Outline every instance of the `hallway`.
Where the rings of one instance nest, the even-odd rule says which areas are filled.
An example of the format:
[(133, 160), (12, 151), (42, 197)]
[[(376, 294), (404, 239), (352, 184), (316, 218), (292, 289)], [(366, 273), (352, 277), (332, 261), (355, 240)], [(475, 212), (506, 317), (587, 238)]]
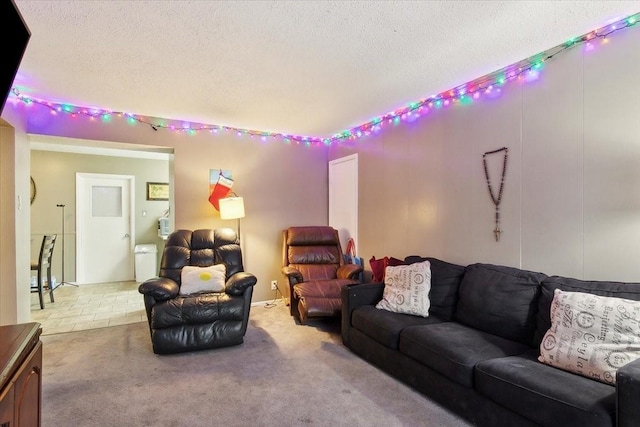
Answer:
[(48, 292), (44, 295), (45, 301), (45, 309), (40, 309), (37, 293), (31, 293), (31, 320), (42, 324), (42, 335), (48, 335), (90, 329), (102, 328), (117, 325), (146, 321), (146, 314), (144, 308), (143, 297), (137, 290), (139, 283), (134, 281), (120, 282), (74, 286), (66, 285), (57, 288), (54, 292), (55, 303), (50, 303)]

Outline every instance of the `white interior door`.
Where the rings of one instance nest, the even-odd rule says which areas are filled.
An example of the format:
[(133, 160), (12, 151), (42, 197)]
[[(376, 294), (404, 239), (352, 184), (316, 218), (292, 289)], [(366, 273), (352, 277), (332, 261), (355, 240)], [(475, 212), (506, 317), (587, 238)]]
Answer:
[(77, 283), (82, 284), (101, 283), (134, 280), (133, 246), (134, 224), (133, 220), (135, 177), (126, 175), (89, 174), (76, 173), (76, 216), (77, 220), (76, 255)]
[(343, 251), (346, 249), (346, 244), (349, 238), (353, 238), (356, 244), (356, 252), (358, 243), (358, 155), (355, 154), (335, 160), (329, 161), (329, 225), (338, 230)]

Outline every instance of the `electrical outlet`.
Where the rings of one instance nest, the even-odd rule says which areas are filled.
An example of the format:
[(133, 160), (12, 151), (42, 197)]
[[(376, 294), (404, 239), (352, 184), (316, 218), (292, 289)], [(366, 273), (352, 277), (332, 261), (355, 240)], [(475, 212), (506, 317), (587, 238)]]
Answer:
[(271, 290), (277, 290), (277, 280), (272, 280), (271, 283)]

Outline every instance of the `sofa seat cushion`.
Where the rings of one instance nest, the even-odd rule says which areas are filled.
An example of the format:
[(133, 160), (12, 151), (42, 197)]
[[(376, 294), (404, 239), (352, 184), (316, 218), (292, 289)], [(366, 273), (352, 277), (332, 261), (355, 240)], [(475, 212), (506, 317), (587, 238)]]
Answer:
[(521, 343), (512, 341), (454, 322), (445, 322), (436, 324), (417, 326), (409, 326), (403, 329), (400, 335), (399, 350), (406, 355), (422, 363), (454, 381), (468, 387), (473, 387), (474, 368), (478, 362), (490, 359), (520, 354), (527, 351), (531, 348)]
[(401, 331), (408, 326), (423, 325), (433, 324), (443, 322), (437, 316), (423, 317), (397, 313), (375, 308), (373, 305), (366, 305), (356, 308), (352, 313), (352, 327), (358, 330), (382, 345), (391, 349), (397, 350)]
[(475, 377), (475, 386), (478, 392), (497, 403), (541, 425), (550, 426), (567, 426), (596, 427), (615, 426), (615, 387), (537, 362), (538, 350), (531, 350), (525, 354), (483, 361), (476, 366)]
[(242, 296), (233, 296), (223, 293), (209, 293), (186, 297), (177, 297), (173, 299), (157, 303), (153, 306), (150, 322), (151, 329), (159, 329), (188, 324), (201, 324), (210, 323), (217, 320), (223, 320), (242, 321), (244, 312), (244, 300)]

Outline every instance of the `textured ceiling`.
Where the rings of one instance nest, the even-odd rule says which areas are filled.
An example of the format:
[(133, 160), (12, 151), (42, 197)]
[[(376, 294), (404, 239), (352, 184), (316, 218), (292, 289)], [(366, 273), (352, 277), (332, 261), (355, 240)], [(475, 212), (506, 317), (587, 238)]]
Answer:
[(176, 120), (303, 135), (328, 136), (419, 99), (443, 91), (533, 55), (620, 18), (640, 11), (640, 1), (261, 1), (14, 0), (32, 34), (15, 83), (25, 95), (53, 101)]

